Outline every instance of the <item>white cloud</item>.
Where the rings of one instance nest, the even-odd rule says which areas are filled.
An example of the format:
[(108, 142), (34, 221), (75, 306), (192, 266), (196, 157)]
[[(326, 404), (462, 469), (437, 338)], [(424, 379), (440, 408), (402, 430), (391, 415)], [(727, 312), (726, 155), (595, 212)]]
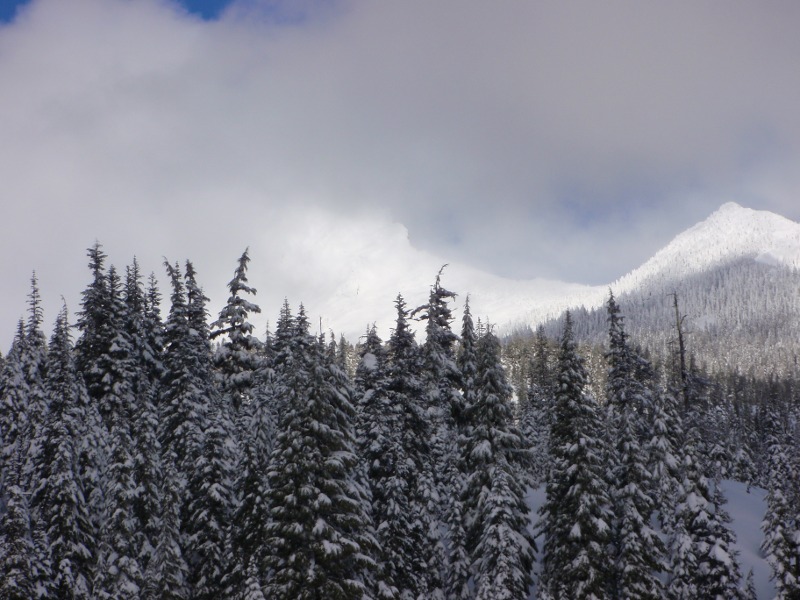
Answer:
[(82, 250), (99, 238), (119, 267), (137, 253), (146, 268), (160, 271), (160, 256), (193, 258), (212, 298), (221, 300), (236, 258), (245, 246), (264, 249), (252, 262), (274, 294), (316, 303), (357, 271), (370, 279), (373, 268), (390, 283), (407, 283), (389, 269), (457, 260), (503, 275), (556, 277), (576, 281), (608, 282), (638, 264), (675, 234), (730, 198), (799, 219), (796, 174), (800, 145), (800, 80), (794, 75), (800, 59), (799, 4), (775, 1), (767, 7), (746, 2), (595, 3), (371, 2), (364, 0), (283, 5), (295, 11), (276, 24), (275, 2), (240, 1), (218, 22), (202, 22), (163, 0), (33, 0), (13, 23), (0, 29), (0, 163), (3, 167), (1, 332), (9, 332), (22, 309), (30, 270), (36, 268), (50, 303), (63, 292), (74, 309), (87, 276)]

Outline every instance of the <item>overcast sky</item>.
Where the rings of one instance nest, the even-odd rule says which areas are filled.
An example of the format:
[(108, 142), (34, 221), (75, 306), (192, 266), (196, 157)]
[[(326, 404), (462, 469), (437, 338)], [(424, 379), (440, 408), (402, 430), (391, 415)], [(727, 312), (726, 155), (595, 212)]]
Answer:
[(800, 3), (793, 1), (518, 1), (418, 0), (305, 0), (178, 3), (164, 0), (29, 0), (15, 9), (3, 0), (0, 31), (0, 348), (6, 352), (17, 319), (24, 313), (31, 271), (36, 269), (45, 298), (48, 333), (63, 296), (74, 311), (89, 277), (84, 250), (98, 239), (120, 270), (135, 256), (164, 282), (161, 259), (192, 259), (216, 311), (241, 251), (251, 246), (251, 283), (259, 288), (258, 302), (272, 321), (284, 296), (294, 305), (303, 300), (312, 315), (352, 272), (383, 267), (374, 279), (421, 302), (426, 286), (414, 288), (405, 273), (439, 264), (458, 263), (511, 279), (542, 277), (591, 284), (608, 283), (642, 263), (672, 237), (730, 200), (800, 220)]

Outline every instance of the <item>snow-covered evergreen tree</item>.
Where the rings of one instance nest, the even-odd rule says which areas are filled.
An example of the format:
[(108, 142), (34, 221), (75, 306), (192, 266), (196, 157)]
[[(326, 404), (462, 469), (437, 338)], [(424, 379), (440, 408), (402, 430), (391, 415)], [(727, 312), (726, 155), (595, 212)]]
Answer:
[(23, 372), (27, 385), (27, 415), (34, 439), (38, 436), (38, 430), (42, 427), (47, 409), (47, 400), (44, 385), (47, 373), (47, 348), (46, 337), (42, 329), (43, 315), (37, 277), (34, 271), (31, 280), (31, 290), (28, 297), (29, 314), (25, 326), (25, 343), (21, 348), (21, 363)]
[(254, 374), (258, 367), (260, 343), (252, 334), (254, 327), (248, 320), (250, 313), (261, 313), (260, 307), (246, 299), (243, 294), (256, 295), (256, 289), (249, 286), (246, 273), (250, 259), (247, 248), (239, 259), (237, 268), (233, 278), (228, 284), (230, 295), (217, 320), (211, 324), (211, 340), (222, 337), (222, 342), (216, 350), (214, 360), (219, 386), (225, 403), (230, 405), (234, 414), (238, 414), (242, 405), (250, 401), (254, 384)]
[(609, 448), (611, 461), (610, 494), (613, 502), (615, 517), (613, 532), (613, 542), (615, 550), (615, 571), (612, 586), (614, 596), (629, 599), (659, 599), (664, 596), (658, 573), (662, 567), (664, 549), (660, 538), (650, 526), (650, 518), (654, 509), (651, 490), (653, 486), (651, 474), (648, 469), (647, 456), (640, 443), (645, 426), (643, 421), (653, 405), (649, 391), (637, 377), (637, 365), (642, 359), (635, 355), (628, 342), (619, 308), (612, 294), (607, 303), (609, 327), (607, 398), (613, 448)]
[(203, 434), (203, 444), (189, 474), (187, 519), (185, 525), (192, 597), (201, 600), (211, 600), (223, 596), (223, 579), (229, 568), (228, 561), (230, 557), (226, 546), (228, 539), (233, 500), (232, 493), (231, 435), (222, 418), (218, 398), (210, 398), (213, 403), (207, 414)]
[(140, 525), (137, 542), (141, 570), (146, 570), (150, 557), (154, 550), (159, 533), (161, 470), (161, 448), (158, 439), (158, 410), (157, 405), (158, 385), (163, 373), (163, 326), (158, 312), (160, 295), (152, 279), (150, 290), (146, 293), (141, 278), (138, 263), (134, 258), (133, 264), (126, 269), (125, 296), (127, 330), (133, 346), (134, 374), (133, 385), (135, 398), (132, 410), (132, 430), (134, 478), (140, 488), (134, 500), (133, 511)]
[(777, 591), (776, 600), (800, 599), (800, 503), (797, 494), (797, 473), (800, 466), (797, 462), (797, 451), (794, 447), (786, 411), (773, 403), (768, 409), (768, 435), (766, 443), (768, 451), (769, 477), (769, 485), (767, 499), (767, 509), (762, 525), (764, 536), (761, 548), (769, 565)]
[(710, 480), (704, 475), (702, 462), (698, 457), (699, 431), (690, 418), (683, 445), (682, 481), (679, 490), (669, 547), (669, 581), (667, 585), (667, 597), (673, 600), (687, 600), (691, 598), (739, 598), (741, 578), (736, 551), (732, 548), (736, 538), (730, 528), (730, 517), (724, 509), (725, 499), (717, 481)]
[(218, 598), (222, 593), (224, 575), (228, 571), (226, 546), (231, 513), (233, 509), (232, 474), (238, 451), (227, 406), (223, 405), (213, 379), (209, 330), (207, 323), (206, 298), (197, 281), (193, 264), (187, 260), (185, 271), (186, 299), (186, 323), (190, 337), (184, 343), (184, 351), (189, 353), (195, 395), (190, 401), (200, 403), (196, 413), (189, 418), (197, 419), (193, 428), (199, 442), (187, 459), (185, 472), (187, 479), (185, 514), (182, 523), (185, 533), (185, 554), (190, 572), (190, 584), (193, 598), (204, 599)]
[(402, 423), (402, 406), (392, 402), (387, 385), (386, 352), (373, 324), (368, 330), (361, 348), (361, 359), (355, 371), (356, 423), (356, 438), (358, 455), (364, 467), (371, 500), (371, 515), (375, 525), (378, 544), (378, 574), (384, 586), (381, 590), (385, 596), (392, 597), (397, 590), (392, 583), (394, 574), (398, 566), (394, 561), (402, 558), (394, 556), (397, 542), (393, 537), (402, 534), (397, 522), (399, 510), (408, 505), (407, 491), (396, 473), (406, 458), (400, 435)]
[(93, 280), (83, 293), (83, 301), (77, 325), (82, 334), (76, 342), (76, 362), (78, 369), (83, 375), (90, 397), (96, 404), (106, 427), (109, 431), (113, 424), (131, 419), (135, 406), (135, 352), (128, 326), (128, 311), (123, 298), (120, 279), (114, 267), (104, 270), (105, 256), (98, 243), (88, 251)]
[(40, 561), (40, 555), (34, 541), (29, 495), (22, 485), (25, 460), (25, 452), (21, 446), (16, 445), (13, 453), (5, 463), (6, 470), (3, 485), (4, 512), (0, 522), (0, 597), (12, 600), (28, 600), (39, 597), (45, 597), (49, 590), (50, 573)]
[(470, 587), (472, 557), (467, 546), (468, 540), (467, 522), (471, 516), (467, 507), (470, 498), (465, 496), (471, 464), (469, 458), (471, 435), (474, 425), (470, 419), (475, 415), (474, 408), (477, 398), (479, 378), (476, 346), (477, 339), (467, 297), (464, 307), (460, 342), (457, 358), (457, 365), (460, 376), (463, 409), (462, 418), (455, 426), (453, 434), (454, 440), (454, 459), (450, 461), (451, 477), (451, 496), (447, 515), (449, 562), (446, 583), (447, 598), (464, 599), (473, 597)]
[(430, 511), (444, 527), (436, 523), (429, 533), (429, 543), (437, 551), (427, 568), (431, 578), (439, 571), (439, 581), (430, 580), (429, 598), (435, 598), (445, 593), (449, 557), (445, 551), (442, 530), (447, 531), (445, 537), (449, 536), (448, 521), (455, 522), (459, 520), (457, 507), (450, 502), (457, 496), (452, 491), (460, 485), (455, 463), (457, 459), (459, 429), (462, 425), (464, 408), (460, 388), (460, 374), (456, 363), (455, 348), (458, 337), (451, 329), (452, 313), (448, 303), (457, 295), (441, 286), (442, 266), (430, 291), (428, 302), (414, 310), (412, 314), (425, 323), (426, 340), (422, 348), (427, 385), (427, 405), (428, 417), (432, 425), (431, 452), (428, 458), (431, 462), (430, 471), (433, 475), (437, 490), (438, 498), (431, 498)]
[(527, 464), (528, 449), (523, 444), (520, 433), (513, 421), (513, 413), (511, 405), (512, 387), (507, 383), (500, 359), (500, 343), (491, 332), (480, 337), (477, 346), (477, 377), (474, 403), (467, 408), (466, 420), (468, 424), (465, 436), (465, 456), (467, 480), (463, 495), (466, 530), (466, 547), (472, 561), (472, 567), (477, 599), (498, 598), (519, 599), (528, 598), (535, 545), (528, 531), (528, 511), (524, 496), (525, 490), (525, 478), (520, 476)]
[(282, 417), (268, 469), (270, 519), (267, 526), (268, 536), (265, 542), (271, 550), (267, 557), (266, 597), (278, 599), (317, 598), (320, 593), (337, 598), (363, 598), (375, 595), (371, 585), (375, 562), (372, 555), (376, 541), (368, 536), (372, 526), (365, 508), (366, 496), (354, 477), (358, 462), (352, 423), (356, 414), (347, 388), (333, 383), (344, 375), (334, 367), (325, 363), (316, 340), (308, 334), (308, 324), (301, 306), (291, 342), (293, 362), (286, 391), (286, 410)]
[(207, 342), (198, 342), (195, 338), (200, 336), (191, 328), (184, 281), (178, 265), (166, 265), (172, 284), (171, 307), (165, 326), (164, 376), (160, 386), (158, 439), (164, 455), (171, 454), (174, 458), (182, 498), (192, 466), (202, 447), (202, 435), (205, 424), (208, 401), (208, 387), (210, 376)]
[(582, 359), (577, 353), (573, 337), (571, 316), (568, 312), (559, 352), (557, 397), (550, 439), (553, 464), (546, 485), (547, 498), (540, 511), (539, 529), (544, 535), (543, 556), (539, 597), (557, 600), (601, 599), (608, 597), (613, 568), (607, 558), (613, 515), (611, 511), (604, 461), (607, 456), (597, 402), (585, 390), (587, 376)]
[(49, 348), (46, 387), (49, 410), (45, 419), (38, 458), (34, 469), (36, 485), (32, 503), (37, 507), (42, 528), (48, 540), (49, 561), (52, 566), (52, 593), (59, 598), (92, 598), (92, 566), (97, 544), (81, 475), (79, 446), (85, 424), (86, 390), (74, 366), (66, 306), (57, 318)]
[(183, 502), (182, 493), (175, 465), (175, 456), (171, 453), (164, 456), (162, 461), (164, 478), (161, 487), (161, 512), (158, 520), (160, 527), (155, 546), (145, 572), (145, 585), (142, 597), (158, 600), (188, 600), (190, 596), (188, 583), (189, 571), (183, 552), (181, 540), (181, 510)]
[(545, 334), (544, 327), (540, 325), (537, 329), (532, 355), (528, 371), (528, 386), (519, 402), (519, 423), (524, 442), (531, 448), (531, 457), (529, 475), (532, 485), (537, 485), (545, 480), (550, 465), (549, 438), (554, 395), (553, 376), (551, 372), (549, 343)]
[(428, 597), (429, 590), (438, 585), (438, 572), (431, 572), (427, 567), (436, 556), (436, 549), (429, 544), (429, 535), (434, 523), (430, 500), (437, 497), (429, 462), (431, 425), (422, 404), (425, 386), (422, 376), (422, 357), (408, 323), (408, 312), (402, 296), (398, 295), (396, 302), (397, 317), (394, 329), (388, 343), (385, 368), (385, 388), (390, 411), (385, 425), (393, 443), (389, 449), (392, 459), (382, 464), (394, 466), (374, 486), (374, 515), (376, 532), (383, 555), (386, 580), (397, 588), (400, 598), (407, 600)]

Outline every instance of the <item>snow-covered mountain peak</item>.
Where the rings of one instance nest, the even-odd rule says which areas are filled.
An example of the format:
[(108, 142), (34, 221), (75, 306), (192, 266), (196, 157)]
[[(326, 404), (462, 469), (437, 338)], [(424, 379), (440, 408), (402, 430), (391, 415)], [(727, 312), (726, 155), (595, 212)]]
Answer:
[[(753, 210), (729, 201), (703, 221), (684, 231), (640, 267), (610, 285), (593, 286), (541, 279), (517, 280), (500, 277), (417, 250), (410, 243), (407, 230), (399, 224), (368, 223), (369, 227), (343, 220), (332, 227), (326, 218), (319, 217), (312, 235), (303, 235), (295, 241), (291, 254), (300, 260), (285, 265), (290, 272), (305, 273), (305, 267), (319, 259), (318, 242), (326, 236), (334, 236), (326, 247), (337, 250), (338, 258), (334, 267), (324, 262), (329, 279), (319, 280), (319, 296), (326, 300), (306, 305), (322, 316), (321, 327), (344, 333), (350, 340), (356, 340), (372, 322), (376, 324), (382, 337), (388, 337), (395, 318), (394, 299), (400, 291), (411, 308), (425, 302), (436, 273), (445, 262), (451, 262), (444, 275), (444, 286), (459, 294), (455, 309), (458, 313), (466, 294), (470, 295), (473, 314), (492, 320), (502, 335), (518, 327), (531, 327), (560, 315), (565, 309), (583, 306), (589, 310), (603, 305), (610, 286), (616, 295), (643, 290), (650, 285), (668, 285), (697, 273), (744, 258), (770, 264), (800, 267), (800, 224), (770, 212)], [(348, 244), (341, 244), (342, 239), (353, 240)]]
[(706, 219), (681, 233), (640, 267), (616, 281), (612, 286), (615, 291), (620, 293), (632, 290), (648, 283), (668, 280), (686, 276), (741, 259), (751, 259), (769, 264), (784, 265), (800, 268), (800, 224), (768, 211), (755, 210), (743, 207), (733, 201), (724, 204)]

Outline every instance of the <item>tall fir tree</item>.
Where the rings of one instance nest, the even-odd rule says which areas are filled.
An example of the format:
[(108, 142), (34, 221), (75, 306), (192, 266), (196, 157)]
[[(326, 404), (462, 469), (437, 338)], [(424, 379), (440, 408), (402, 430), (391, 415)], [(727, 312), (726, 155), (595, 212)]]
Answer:
[(451, 461), (450, 467), (452, 474), (451, 478), (452, 496), (449, 502), (449, 511), (447, 515), (449, 558), (449, 565), (446, 581), (447, 598), (464, 599), (473, 597), (470, 585), (472, 559), (467, 544), (466, 520), (470, 517), (465, 500), (468, 474), (472, 465), (469, 456), (471, 436), (474, 425), (471, 420), (477, 398), (478, 380), (478, 358), (476, 350), (477, 339), (467, 297), (464, 307), (460, 343), (457, 356), (457, 365), (460, 375), (461, 390), (463, 401), (463, 418), (457, 427), (454, 443), (455, 460)]
[(209, 330), (207, 322), (206, 298), (198, 283), (193, 264), (187, 260), (185, 271), (186, 297), (186, 323), (191, 336), (185, 343), (191, 353), (191, 363), (201, 412), (197, 421), (197, 432), (200, 442), (193, 457), (187, 463), (187, 500), (184, 524), (187, 546), (192, 550), (186, 554), (190, 572), (190, 583), (193, 597), (202, 600), (220, 597), (223, 589), (223, 578), (228, 569), (226, 562), (228, 555), (226, 547), (230, 517), (233, 507), (232, 484), (232, 469), (237, 459), (238, 451), (228, 406), (223, 405), (213, 379)]
[(355, 415), (351, 397), (346, 387), (332, 384), (340, 376), (325, 364), (316, 340), (308, 332), (308, 324), (301, 306), (295, 325), (291, 345), (292, 367), (286, 389), (285, 410), (270, 460), (268, 474), (268, 503), (270, 514), (265, 543), (274, 550), (267, 557), (266, 597), (278, 599), (317, 598), (321, 591), (331, 598), (363, 598), (375, 595), (370, 585), (375, 562), (371, 552), (377, 542), (366, 540), (371, 527), (364, 503), (366, 499), (354, 477), (358, 462), (352, 423)]
[(90, 397), (97, 405), (106, 428), (110, 430), (112, 422), (123, 417), (129, 418), (133, 405), (133, 374), (134, 368), (133, 347), (126, 326), (127, 312), (121, 293), (120, 280), (112, 266), (106, 273), (105, 266), (106, 256), (98, 242), (88, 252), (93, 279), (84, 292), (77, 326), (81, 333), (75, 347), (77, 368), (83, 375)]
[[(11, 428), (17, 432), (15, 443), (6, 450), (4, 454), (18, 453), (18, 472), (11, 479), (19, 487), (20, 499), (20, 510), (27, 513), (33, 550), (32, 582), (35, 588), (37, 597), (46, 597), (50, 592), (51, 574), (49, 556), (49, 543), (40, 505), (33, 496), (40, 483), (39, 473), (53, 456), (45, 456), (46, 420), (49, 411), (46, 384), (48, 369), (47, 342), (41, 327), (43, 316), (37, 278), (34, 272), (31, 279), (31, 290), (28, 296), (28, 317), (25, 323), (20, 325), (18, 336), (20, 342), (16, 344), (16, 367), (10, 372), (18, 375), (19, 379), (3, 382), (9, 386), (4, 392), (6, 407), (21, 410), (18, 414), (8, 414), (9, 418), (19, 423)], [(9, 495), (13, 493), (9, 485)]]
[(386, 561), (387, 579), (395, 585), (401, 599), (406, 600), (428, 597), (429, 591), (439, 589), (439, 571), (431, 571), (428, 566), (437, 556), (436, 548), (429, 543), (429, 535), (435, 521), (431, 499), (437, 497), (429, 459), (431, 426), (425, 408), (422, 404), (425, 387), (422, 372), (423, 359), (408, 323), (408, 313), (404, 299), (398, 294), (395, 304), (397, 315), (394, 329), (388, 343), (385, 369), (388, 404), (391, 409), (390, 423), (394, 457), (394, 471), (387, 473), (376, 499), (385, 501), (385, 510), (378, 508), (375, 515), (377, 533)]
[[(429, 534), (429, 544), (437, 551), (428, 567), (432, 579), (428, 593), (432, 599), (445, 595), (446, 580), (450, 557), (446, 553), (444, 544), (449, 534), (447, 522), (459, 518), (451, 513), (459, 508), (451, 505), (451, 500), (455, 497), (452, 489), (460, 484), (454, 480), (457, 472), (454, 465), (458, 455), (457, 441), (463, 420), (464, 405), (460, 390), (461, 384), (456, 360), (455, 347), (459, 337), (451, 330), (452, 314), (449, 304), (457, 295), (441, 286), (441, 275), (446, 265), (441, 268), (431, 289), (427, 303), (414, 310), (412, 315), (425, 322), (426, 339), (422, 349), (427, 380), (427, 405), (428, 417), (433, 426), (431, 441), (431, 452), (428, 458), (436, 486), (437, 496), (430, 498), (431, 504), (430, 509), (438, 522), (434, 522)], [(439, 581), (433, 580), (437, 571)], [(442, 530), (447, 532), (443, 537)]]
[(637, 363), (643, 360), (635, 354), (628, 341), (619, 307), (611, 293), (607, 304), (609, 335), (607, 398), (610, 426), (613, 432), (613, 448), (609, 448), (611, 461), (610, 492), (615, 512), (613, 532), (616, 570), (612, 586), (614, 596), (627, 599), (659, 599), (663, 597), (663, 590), (658, 574), (662, 569), (664, 550), (661, 540), (650, 525), (650, 518), (654, 509), (652, 494), (653, 480), (647, 464), (647, 455), (640, 442), (644, 440), (642, 433), (646, 428), (644, 421), (652, 404), (648, 388), (637, 378)]
[(3, 517), (0, 521), (0, 574), (0, 597), (12, 600), (29, 600), (33, 598), (44, 597), (49, 591), (45, 585), (41, 585), (42, 579), (49, 583), (50, 574), (40, 568), (37, 551), (33, 538), (33, 531), (28, 494), (21, 484), (24, 461), (24, 453), (20, 446), (16, 446), (13, 454), (6, 465), (7, 469), (2, 489), (5, 504)]
[(84, 385), (74, 366), (66, 305), (58, 316), (49, 348), (48, 361), (49, 365), (46, 386), (49, 410), (44, 423), (40, 455), (35, 470), (37, 483), (32, 502), (38, 508), (42, 527), (48, 539), (48, 556), (52, 569), (52, 592), (56, 597), (68, 599), (92, 598), (92, 571), (97, 544), (81, 475), (79, 446), (86, 420), (85, 407), (88, 401)]
[(669, 542), (669, 580), (667, 586), (667, 597), (673, 600), (687, 600), (691, 598), (716, 598), (735, 599), (739, 597), (741, 581), (737, 555), (734, 547), (735, 537), (730, 527), (730, 518), (724, 508), (725, 500), (718, 482), (711, 480), (704, 475), (704, 464), (699, 458), (697, 449), (700, 445), (700, 433), (690, 416), (683, 441), (681, 478), (672, 531)]
[(158, 517), (161, 511), (160, 503), (161, 461), (161, 449), (158, 439), (158, 410), (157, 405), (158, 383), (163, 374), (163, 353), (162, 325), (159, 313), (159, 293), (152, 279), (150, 291), (145, 291), (137, 262), (136, 258), (126, 270), (125, 295), (127, 331), (133, 346), (135, 402), (132, 411), (132, 421), (135, 425), (132, 430), (134, 478), (140, 488), (134, 500), (133, 512), (140, 525), (136, 545), (139, 550), (139, 559), (142, 570), (146, 570), (149, 560), (153, 553), (159, 533), (160, 523)]
[(28, 386), (27, 413), (33, 436), (37, 436), (37, 431), (42, 427), (48, 407), (44, 384), (47, 374), (47, 346), (45, 334), (42, 330), (43, 312), (37, 278), (34, 271), (31, 278), (31, 290), (28, 297), (28, 317), (25, 327), (25, 338), (26, 342), (22, 347), (21, 360), (23, 373)]
[(164, 376), (160, 386), (158, 439), (164, 455), (173, 455), (182, 498), (185, 490), (190, 469), (202, 446), (202, 434), (206, 416), (208, 400), (207, 393), (208, 367), (207, 349), (193, 339), (197, 336), (191, 328), (184, 281), (179, 266), (165, 263), (172, 284), (171, 307), (165, 326)]
[(466, 546), (472, 560), (473, 574), (477, 599), (499, 598), (516, 599), (527, 598), (532, 581), (531, 574), (535, 549), (535, 543), (527, 528), (529, 520), (525, 494), (524, 477), (519, 477), (527, 468), (527, 449), (514, 422), (511, 404), (512, 388), (507, 382), (501, 361), (499, 340), (490, 332), (481, 337), (477, 346), (477, 378), (474, 404), (468, 407), (466, 418), (468, 425), (465, 447), (466, 470), (468, 477), (463, 495), (466, 519), (467, 541)]
[(211, 324), (211, 339), (223, 338), (214, 355), (214, 365), (216, 369), (218, 381), (224, 402), (229, 403), (234, 414), (239, 414), (242, 404), (250, 401), (260, 355), (260, 342), (252, 334), (254, 328), (248, 319), (249, 315), (262, 312), (260, 307), (243, 297), (244, 293), (255, 297), (256, 289), (248, 285), (247, 270), (250, 258), (247, 248), (239, 259), (237, 268), (233, 278), (228, 284), (230, 295), (217, 320)]
[(181, 511), (183, 500), (173, 452), (165, 455), (162, 460), (164, 478), (161, 483), (161, 511), (159, 517), (160, 529), (153, 552), (145, 572), (145, 585), (142, 596), (156, 600), (187, 600), (191, 597), (189, 589), (189, 569), (184, 555), (181, 531)]
[[(131, 332), (131, 317), (123, 294), (122, 283), (115, 267), (111, 266), (105, 274), (100, 273), (106, 295), (101, 304), (87, 305), (85, 296), (81, 319), (83, 349), (92, 337), (92, 329), (88, 327), (89, 323), (103, 323), (90, 353), (81, 357), (89, 371), (92, 384), (88, 392), (98, 408), (106, 429), (108, 442), (107, 464), (101, 475), (102, 498), (100, 516), (96, 572), (94, 579), (95, 595), (99, 598), (139, 598), (142, 582), (142, 572), (137, 541), (142, 540), (142, 526), (135, 514), (135, 505), (141, 492), (134, 470), (135, 453), (132, 432), (133, 418), (137, 411), (138, 366), (134, 342)], [(103, 314), (93, 314), (94, 309)]]
[(607, 454), (602, 433), (598, 404), (586, 391), (587, 376), (582, 357), (578, 356), (573, 335), (571, 314), (567, 312), (559, 354), (557, 395), (550, 439), (553, 464), (546, 486), (546, 500), (540, 511), (539, 531), (544, 535), (542, 570), (540, 578), (539, 598), (557, 600), (598, 600), (608, 597), (612, 570), (607, 557), (613, 516), (610, 509), (610, 498), (605, 476), (605, 458)]
[(537, 329), (533, 349), (533, 354), (529, 363), (527, 388), (519, 403), (519, 420), (521, 433), (525, 442), (531, 449), (531, 465), (529, 471), (530, 482), (533, 487), (537, 486), (546, 479), (550, 464), (549, 439), (554, 398), (553, 375), (551, 371), (549, 342), (545, 334), (544, 326), (540, 325)]
[(768, 428), (766, 441), (769, 469), (769, 482), (767, 498), (767, 508), (762, 525), (764, 536), (761, 548), (771, 569), (771, 575), (777, 591), (776, 600), (800, 600), (800, 500), (797, 496), (796, 475), (800, 466), (797, 460), (797, 452), (792, 439), (787, 411), (773, 402), (768, 408), (767, 423)]

